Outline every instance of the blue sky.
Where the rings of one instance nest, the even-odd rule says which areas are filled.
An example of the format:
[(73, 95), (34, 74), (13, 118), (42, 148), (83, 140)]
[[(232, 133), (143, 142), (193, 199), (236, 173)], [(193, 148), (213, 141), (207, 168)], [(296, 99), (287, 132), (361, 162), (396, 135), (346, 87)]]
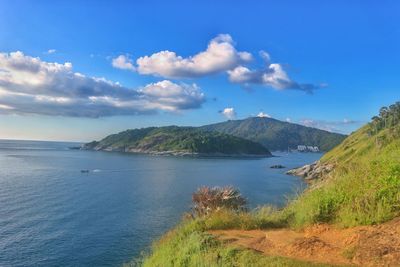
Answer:
[(105, 135), (129, 128), (164, 125), (199, 125), (223, 121), (229, 118), (241, 119), (251, 116), (262, 115), (348, 134), (362, 125), (383, 106), (399, 100), (400, 30), (400, 3), (396, 1), (144, 1), (12, 1), (0, 1), (0, 138), (86, 141), (100, 138)]

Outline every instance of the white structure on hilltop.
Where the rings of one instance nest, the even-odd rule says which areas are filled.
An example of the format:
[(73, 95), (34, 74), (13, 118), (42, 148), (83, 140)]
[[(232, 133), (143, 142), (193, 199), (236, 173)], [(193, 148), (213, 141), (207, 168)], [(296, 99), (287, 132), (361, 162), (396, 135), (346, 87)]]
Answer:
[(298, 145), (297, 148), (298, 151), (301, 152), (318, 152), (320, 151), (318, 147), (319, 146), (312, 146)]

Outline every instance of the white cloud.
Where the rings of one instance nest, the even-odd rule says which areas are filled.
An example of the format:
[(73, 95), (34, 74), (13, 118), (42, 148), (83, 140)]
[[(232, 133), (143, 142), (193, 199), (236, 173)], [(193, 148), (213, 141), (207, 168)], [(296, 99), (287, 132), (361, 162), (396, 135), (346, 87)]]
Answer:
[(299, 123), (305, 126), (310, 127), (316, 128), (324, 130), (331, 132), (342, 132), (341, 128), (346, 127), (347, 127), (351, 125), (357, 125), (363, 123), (361, 122), (348, 119), (344, 119), (341, 121), (334, 121), (318, 120), (308, 119), (304, 119), (299, 121)]
[(116, 68), (121, 69), (133, 71), (135, 71), (135, 68), (131, 60), (128, 55), (120, 55), (117, 57), (112, 59), (112, 66)]
[(194, 55), (186, 57), (180, 56), (176, 52), (167, 50), (161, 51), (148, 56), (143, 56), (136, 59), (136, 66), (126, 55), (121, 55), (113, 59), (112, 65), (117, 68), (131, 70), (146, 75), (151, 75), (174, 79), (203, 77), (222, 72), (227, 72), (230, 82), (240, 84), (246, 87), (253, 85), (261, 85), (279, 90), (293, 89), (297, 90), (301, 90), (311, 94), (315, 90), (326, 86), (326, 84), (299, 83), (289, 77), (282, 64), (278, 63), (272, 63), (271, 58), (269, 53), (263, 50), (259, 51), (259, 56), (263, 59), (265, 66), (260, 69), (253, 69), (247, 66), (253, 58), (251, 53), (244, 51), (237, 51), (235, 44), (232, 38), (229, 34), (221, 34), (210, 41), (205, 51), (200, 52)]
[(257, 117), (264, 118), (270, 118), (272, 117), (268, 114), (263, 112), (259, 112), (257, 115)]
[(136, 70), (139, 74), (159, 76), (173, 79), (186, 78), (192, 78), (208, 76), (216, 73), (227, 72), (230, 82), (241, 84), (246, 87), (253, 85), (261, 85), (279, 90), (294, 89), (304, 91), (311, 94), (314, 90), (326, 86), (326, 84), (299, 83), (290, 78), (284, 69), (282, 64), (271, 62), (271, 58), (269, 53), (263, 50), (259, 51), (259, 55), (264, 61), (265, 67), (260, 69), (251, 69), (247, 65), (253, 58), (252, 54), (245, 51), (237, 51), (235, 44), (232, 38), (229, 34), (220, 34), (209, 42), (206, 50), (191, 56), (185, 57), (179, 55), (175, 52), (167, 50), (161, 51), (148, 56), (139, 57), (136, 61), (136, 66), (127, 56), (121, 55), (113, 60), (113, 66), (122, 69)]
[(353, 124), (358, 122), (350, 119), (344, 118), (343, 120), (343, 124)]
[(185, 58), (178, 55), (174, 52), (166, 50), (151, 55), (138, 58), (136, 62), (138, 72), (142, 74), (148, 74), (170, 78), (188, 78), (199, 77), (226, 71), (234, 68), (240, 64), (248, 62), (252, 59), (252, 55), (247, 52), (239, 52), (235, 49), (233, 40), (229, 34), (221, 34), (210, 41), (206, 50), (195, 55)]
[(306, 84), (302, 84), (297, 82), (290, 79), (288, 75), (281, 64), (275, 63), (270, 63), (270, 57), (268, 53), (264, 51), (260, 51), (260, 56), (264, 59), (266, 66), (264, 69), (252, 70), (244, 66), (238, 66), (232, 70), (228, 70), (229, 79), (231, 82), (241, 84), (247, 86), (253, 84), (257, 84), (266, 86), (274, 88), (279, 90), (294, 89), (306, 91), (308, 93), (312, 93), (316, 89), (324, 86), (322, 85)]
[(142, 89), (138, 91), (146, 96), (150, 100), (152, 100), (153, 106), (158, 107), (159, 109), (172, 111), (185, 109), (198, 108), (203, 103), (205, 99), (204, 94), (200, 92), (200, 88), (195, 84), (190, 85), (186, 84), (176, 84), (168, 80), (158, 82), (147, 85)]
[(0, 109), (9, 110), (13, 109), (13, 107), (7, 105), (1, 104), (0, 105)]
[(269, 63), (271, 59), (269, 53), (263, 50), (262, 49), (259, 53), (260, 57), (267, 63)]
[(286, 122), (287, 122), (291, 123), (291, 119), (290, 118), (286, 118)]
[(305, 119), (304, 119), (300, 121), (300, 125), (301, 124), (305, 126), (319, 129), (324, 130), (330, 132), (337, 132), (339, 131), (336, 126), (339, 124), (336, 122), (331, 122), (319, 120)]
[(221, 111), (221, 113), (222, 115), (229, 119), (235, 119), (236, 117), (236, 113), (234, 109), (235, 108), (229, 107), (228, 107)]
[(54, 54), (56, 51), (56, 49), (49, 49), (47, 52), (47, 54)]
[(67, 62), (63, 64), (46, 62), (38, 58), (27, 56), (20, 51), (9, 53), (0, 53), (0, 113), (7, 113), (55, 115), (83, 117), (95, 117), (119, 115), (129, 115), (149, 113), (160, 111), (176, 111), (200, 107), (205, 100), (204, 95), (197, 85), (177, 84), (167, 81), (150, 84), (142, 88), (136, 89), (127, 88), (104, 78), (90, 77), (73, 71), (72, 64)]

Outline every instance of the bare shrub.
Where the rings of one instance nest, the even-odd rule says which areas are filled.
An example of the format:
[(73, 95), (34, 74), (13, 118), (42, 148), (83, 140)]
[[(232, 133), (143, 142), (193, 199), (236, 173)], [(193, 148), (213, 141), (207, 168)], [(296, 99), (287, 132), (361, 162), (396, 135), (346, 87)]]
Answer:
[(224, 209), (237, 212), (246, 210), (246, 206), (247, 202), (245, 198), (241, 195), (239, 190), (232, 187), (231, 185), (227, 187), (202, 187), (197, 190), (192, 196), (192, 201), (194, 205), (193, 209), (194, 215), (199, 216), (204, 216), (219, 210)]

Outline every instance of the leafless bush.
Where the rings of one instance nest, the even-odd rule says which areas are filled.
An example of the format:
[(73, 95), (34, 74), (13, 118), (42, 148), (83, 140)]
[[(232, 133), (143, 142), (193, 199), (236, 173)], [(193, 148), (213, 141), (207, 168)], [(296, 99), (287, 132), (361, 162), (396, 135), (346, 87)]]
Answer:
[(202, 187), (197, 190), (192, 196), (192, 200), (194, 205), (193, 209), (194, 215), (199, 216), (203, 216), (222, 209), (226, 209), (238, 212), (246, 210), (246, 206), (247, 202), (245, 198), (241, 196), (239, 190), (229, 186), (227, 187)]

